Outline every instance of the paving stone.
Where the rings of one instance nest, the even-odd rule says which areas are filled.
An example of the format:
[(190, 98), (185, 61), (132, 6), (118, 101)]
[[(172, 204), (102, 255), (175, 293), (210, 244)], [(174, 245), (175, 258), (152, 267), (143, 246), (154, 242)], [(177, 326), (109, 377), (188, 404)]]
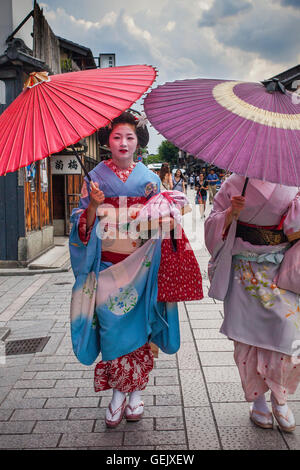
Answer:
[(181, 400), (181, 395), (171, 394), (169, 395), (158, 395), (155, 397), (156, 403), (154, 404), (159, 405), (165, 406), (172, 405), (181, 405), (182, 401)]
[(142, 445), (159, 445), (166, 444), (164, 445), (171, 444), (186, 444), (186, 440), (184, 431), (178, 430), (180, 431), (163, 431), (141, 432), (131, 432), (125, 433), (124, 445), (132, 445), (134, 444), (139, 446)]
[(223, 321), (221, 313), (222, 312), (214, 307), (212, 310), (212, 308), (203, 310), (188, 310), (188, 316), (191, 321), (192, 327), (194, 321), (200, 321), (205, 322), (203, 321), (208, 320), (213, 321), (213, 320), (221, 322)]
[(87, 433), (91, 432), (94, 424), (94, 420), (82, 420), (78, 421), (64, 420), (60, 420), (54, 421), (38, 421), (32, 433), (44, 434), (45, 433), (78, 433), (87, 432)]
[[(77, 391), (76, 396), (81, 397), (89, 397), (102, 396), (103, 392), (95, 392), (94, 388), (91, 386), (89, 387), (82, 387), (77, 389)], [(112, 391), (110, 389), (110, 394), (108, 393), (105, 395), (112, 395)], [(59, 388), (62, 390), (63, 390), (63, 388)]]
[(199, 340), (196, 340), (197, 350), (200, 351), (233, 351), (233, 346), (229, 340), (225, 339), (203, 339)]
[(99, 398), (97, 397), (75, 397), (59, 398), (55, 397), (57, 398), (49, 398), (45, 404), (45, 408), (76, 408), (80, 407), (85, 408), (94, 407), (92, 406), (98, 407), (99, 402)]
[(207, 385), (209, 393), (210, 398), (212, 402), (220, 403), (223, 402), (244, 402), (245, 400), (244, 392), (240, 383), (208, 383)]
[(292, 450), (300, 450), (300, 426), (298, 425), (293, 433), (284, 433), (283, 435), (289, 449)]
[(251, 427), (252, 424), (249, 418), (249, 403), (214, 403), (212, 404), (214, 412), (218, 427), (226, 427), (224, 426), (233, 427)]
[[(191, 319), (191, 324), (193, 331), (197, 329), (217, 329), (219, 330), (222, 324), (222, 320), (220, 319), (193, 319), (192, 321)], [(223, 338), (225, 338), (223, 334)]]
[(188, 449), (187, 445), (178, 444), (176, 445), (163, 445), (155, 446), (155, 450), (172, 450), (177, 451), (184, 450), (188, 450)]
[(11, 421), (18, 421), (47, 420), (51, 420), (66, 419), (68, 411), (67, 409), (22, 409), (18, 410), (15, 410), (11, 417)]
[(188, 322), (181, 322), (180, 325), (180, 336), (181, 346), (183, 342), (191, 342), (193, 341), (193, 337), (192, 332), (190, 326)]
[(181, 416), (180, 417), (164, 418), (156, 418), (156, 430), (177, 430), (184, 429), (184, 424), (183, 417)]
[(193, 333), (196, 340), (203, 339), (224, 339), (224, 335), (222, 335), (219, 331), (219, 329), (215, 329), (211, 328), (212, 329), (193, 329)]
[(174, 368), (169, 369), (167, 368), (159, 369), (155, 368), (150, 372), (150, 376), (157, 377), (177, 377), (178, 375), (178, 370)]
[(199, 368), (199, 362), (196, 349), (193, 342), (188, 342), (182, 344), (177, 354), (179, 366), (179, 369), (191, 369), (195, 370), (195, 369)]
[[(105, 408), (99, 408), (95, 407), (93, 408), (72, 408), (68, 416), (68, 419), (72, 420), (76, 420), (87, 419), (87, 420), (94, 419), (104, 419), (105, 415)], [(66, 412), (67, 414), (67, 409)]]
[(143, 390), (143, 395), (160, 395), (179, 394), (180, 392), (180, 387), (176, 385), (158, 385), (156, 386), (151, 386), (145, 387), (147, 388)]
[(36, 372), (23, 372), (22, 376), (20, 378), (23, 380), (31, 380), (36, 376)]
[(209, 404), (208, 397), (202, 373), (199, 369), (194, 370), (180, 370), (180, 377), (184, 407), (189, 407), (204, 406)]
[(55, 387), (58, 388), (63, 388), (78, 387), (82, 387), (93, 388), (93, 380), (89, 379), (58, 379), (56, 382)]
[(175, 376), (171, 376), (161, 377), (159, 376), (155, 377), (155, 385), (174, 385), (172, 384), (178, 385), (178, 377), (177, 375)]
[(35, 379), (38, 380), (43, 379), (41, 380), (48, 379), (75, 379), (82, 378), (83, 372), (84, 371), (73, 371), (59, 370), (61, 371), (55, 370), (57, 371), (47, 371), (37, 372)]
[(17, 422), (13, 422), (9, 421), (11, 422), (0, 422), (0, 435), (3, 434), (30, 434), (35, 424), (35, 421)]
[(154, 417), (152, 418), (161, 417), (173, 417), (182, 416), (182, 407), (180, 406), (173, 406), (169, 405), (171, 406), (149, 406), (145, 407), (144, 412), (144, 416), (147, 417)]
[[(124, 451), (131, 450), (129, 451), (151, 450), (155, 450), (155, 446), (121, 446), (109, 447), (111, 446), (99, 447), (98, 446), (91, 449), (96, 450), (106, 450), (104, 451), (110, 450), (108, 451), (116, 450), (120, 450)], [(87, 447), (87, 450), (90, 450), (91, 448)], [(84, 448), (79, 448), (82, 449)]]
[(180, 322), (184, 322), (188, 320), (187, 313), (186, 314), (186, 309), (183, 302), (179, 302), (181, 303), (178, 303), (178, 310), (179, 318)]
[(14, 386), (14, 388), (30, 389), (33, 388), (50, 388), (54, 387), (56, 380), (18, 380)]
[(216, 450), (220, 449), (220, 445), (212, 413), (210, 407), (193, 407), (184, 409), (185, 416), (186, 430), (188, 438), (188, 448), (195, 450)]
[(155, 367), (158, 368), (162, 368), (160, 369), (167, 368), (172, 368), (176, 369), (177, 368), (177, 364), (176, 359), (171, 358), (173, 359), (171, 360), (156, 360), (155, 363)]
[[(2, 368), (1, 366), (0, 368), (0, 378), (13, 378), (13, 380), (15, 380), (22, 375), (26, 366), (27, 365), (15, 365), (17, 366), (12, 366), (8, 367), (8, 366)], [(1, 386), (4, 386), (2, 385), (3, 383), (1, 379), (1, 381)]]
[(218, 428), (223, 449), (226, 450), (285, 450), (288, 448), (281, 435), (277, 430), (261, 429), (253, 424), (251, 427), (231, 427), (227, 426)]
[(31, 389), (27, 390), (25, 394), (25, 398), (51, 398), (55, 397), (60, 398), (71, 397), (75, 397), (77, 392), (77, 388), (64, 388), (56, 389), (53, 388), (49, 389)]
[(229, 366), (217, 367), (211, 366), (213, 367), (203, 367), (205, 378), (208, 383), (211, 382), (235, 382), (240, 383), (240, 378), (238, 370), (236, 366)]
[(37, 409), (43, 408), (44, 404), (45, 404), (46, 400), (45, 398), (36, 398), (20, 399), (22, 400), (7, 398), (2, 402), (1, 406), (2, 408), (15, 409), (28, 409), (39, 408)]
[(32, 434), (28, 435), (25, 434), (21, 435), (4, 435), (0, 436), (0, 449), (29, 449), (52, 448), (56, 448), (57, 445), (60, 438), (60, 434)]
[[(123, 438), (123, 433), (115, 431), (114, 433), (69, 433), (63, 434), (62, 438), (59, 445), (60, 448), (66, 448), (71, 447), (75, 448), (88, 447), (111, 446), (117, 445), (121, 446)], [(135, 434), (130, 432), (128, 435)]]
[(4, 387), (1, 386), (0, 389), (0, 404), (1, 404), (3, 400), (7, 397), (7, 393), (8, 394), (10, 390), (10, 386)]
[(201, 351), (197, 354), (199, 354), (200, 360), (202, 366), (233, 366), (236, 364), (235, 363), (232, 351), (228, 351), (217, 352), (215, 351), (211, 352)]
[(222, 310), (222, 306), (216, 304), (213, 300), (208, 297), (204, 297), (204, 299), (199, 301), (191, 302), (185, 302), (186, 307), (188, 314), (191, 312), (195, 312), (199, 311), (204, 312), (215, 311), (217, 312)]
[(0, 421), (5, 421), (9, 419), (13, 413), (15, 411), (12, 409), (1, 409), (0, 407)]

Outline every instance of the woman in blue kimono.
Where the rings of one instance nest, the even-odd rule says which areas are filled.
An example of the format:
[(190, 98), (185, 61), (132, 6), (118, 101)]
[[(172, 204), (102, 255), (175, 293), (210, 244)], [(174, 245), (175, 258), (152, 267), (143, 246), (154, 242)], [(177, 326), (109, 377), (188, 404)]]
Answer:
[[(110, 125), (101, 130), (100, 139), (102, 144), (108, 144), (113, 158), (100, 163), (90, 172), (91, 182), (85, 177), (79, 207), (72, 212), (73, 225), (70, 237), (70, 247), (72, 266), (76, 280), (72, 293), (71, 312), (71, 334), (74, 353), (83, 364), (92, 364), (101, 352), (102, 360), (96, 365), (94, 382), (95, 392), (113, 388), (113, 396), (106, 412), (106, 423), (108, 427), (117, 427), (124, 415), (128, 421), (137, 421), (142, 417), (144, 407), (140, 393), (146, 387), (153, 364), (153, 356), (150, 341), (168, 354), (173, 354), (178, 350), (180, 343), (177, 303), (158, 302), (158, 277), (162, 242), (158, 219), (149, 239), (149, 226), (141, 227), (132, 223), (143, 206), (160, 191), (160, 179), (141, 162), (135, 163), (133, 157), (138, 145), (144, 147), (148, 144), (149, 135), (145, 124), (127, 112), (112, 121)], [(172, 218), (168, 229), (173, 230)], [(127, 405), (127, 392), (130, 400)]]

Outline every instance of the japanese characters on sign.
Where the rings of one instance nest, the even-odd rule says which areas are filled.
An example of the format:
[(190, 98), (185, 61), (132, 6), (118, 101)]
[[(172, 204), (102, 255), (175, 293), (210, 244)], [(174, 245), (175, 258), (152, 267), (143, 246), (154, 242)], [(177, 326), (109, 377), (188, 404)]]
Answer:
[(56, 156), (52, 156), (50, 160), (51, 162), (51, 168), (52, 174), (81, 174), (81, 167), (78, 161), (74, 155), (60, 155)]

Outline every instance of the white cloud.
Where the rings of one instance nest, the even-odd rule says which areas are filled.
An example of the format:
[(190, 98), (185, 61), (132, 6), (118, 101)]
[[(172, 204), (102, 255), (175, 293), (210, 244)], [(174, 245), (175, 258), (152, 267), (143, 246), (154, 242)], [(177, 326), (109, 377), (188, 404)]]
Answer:
[(174, 21), (169, 21), (166, 26), (165, 29), (165, 30), (170, 32), (173, 31), (176, 26), (176, 22)]
[(144, 39), (149, 42), (152, 38), (150, 32), (146, 30), (143, 30), (136, 25), (134, 19), (130, 16), (126, 14), (124, 14), (123, 19), (124, 22), (127, 27), (128, 31), (128, 33), (133, 35), (137, 38), (140, 39)]

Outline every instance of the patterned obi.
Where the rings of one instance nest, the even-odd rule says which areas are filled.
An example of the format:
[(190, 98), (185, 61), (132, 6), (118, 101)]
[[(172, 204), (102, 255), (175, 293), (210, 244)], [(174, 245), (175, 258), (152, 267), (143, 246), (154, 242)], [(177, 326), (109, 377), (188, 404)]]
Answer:
[(288, 242), (288, 240), (282, 229), (277, 226), (260, 226), (249, 224), (239, 221), (238, 220), (237, 226), (236, 237), (239, 237), (248, 242), (254, 245), (278, 245), (283, 243)]

